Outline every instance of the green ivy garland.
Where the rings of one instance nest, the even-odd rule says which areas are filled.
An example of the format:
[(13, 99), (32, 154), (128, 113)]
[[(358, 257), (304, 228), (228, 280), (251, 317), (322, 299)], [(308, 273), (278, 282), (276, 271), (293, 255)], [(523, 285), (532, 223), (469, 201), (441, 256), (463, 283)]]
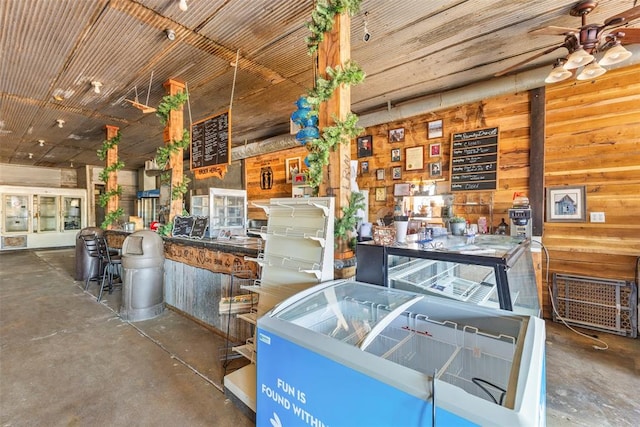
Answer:
[(156, 158), (156, 162), (161, 169), (165, 169), (168, 163), (172, 153), (177, 153), (180, 149), (184, 149), (189, 147), (190, 139), (190, 135), (189, 131), (185, 129), (183, 132), (182, 139), (178, 140), (174, 140), (170, 143), (157, 149)]
[[(101, 147), (97, 152), (97, 157), (102, 161), (106, 160), (108, 151), (119, 144), (121, 137), (121, 133), (119, 130), (114, 137), (104, 141)], [(125, 163), (118, 159), (116, 162), (104, 168), (99, 175), (100, 180), (107, 183), (110, 173), (115, 172), (125, 167)], [(105, 218), (101, 225), (101, 229), (107, 229), (107, 227), (115, 222), (124, 214), (124, 210), (121, 208), (105, 213)], [(98, 201), (100, 206), (105, 207), (108, 203), (111, 197), (120, 197), (122, 194), (122, 186), (118, 185), (116, 189), (113, 189), (100, 195)]]
[[(366, 207), (364, 203), (364, 195), (359, 192), (352, 192), (350, 196), (350, 200), (348, 205), (342, 207), (342, 216), (339, 218), (335, 218), (334, 223), (334, 235), (337, 240), (346, 236), (348, 232), (354, 230), (357, 224), (359, 217), (356, 216), (357, 211)], [(349, 242), (351, 249), (355, 249), (356, 240), (355, 237)]]
[(312, 54), (317, 51), (319, 45), (324, 39), (324, 34), (332, 30), (335, 16), (342, 13), (347, 12), (351, 15), (356, 14), (360, 8), (361, 0), (317, 0), (315, 8), (311, 15), (311, 21), (306, 23), (307, 28), (311, 31), (311, 35), (305, 38), (309, 53)]
[(171, 111), (178, 110), (188, 99), (188, 95), (185, 90), (185, 92), (180, 92), (173, 95), (167, 95), (163, 97), (161, 102), (158, 106), (156, 110), (156, 114), (160, 119), (162, 124), (165, 125), (167, 124), (169, 117)]

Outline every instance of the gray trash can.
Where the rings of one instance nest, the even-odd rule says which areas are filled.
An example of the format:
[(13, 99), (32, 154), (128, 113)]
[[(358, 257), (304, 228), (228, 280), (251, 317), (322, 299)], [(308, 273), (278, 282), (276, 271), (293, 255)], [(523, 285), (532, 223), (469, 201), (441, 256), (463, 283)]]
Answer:
[(133, 321), (139, 321), (153, 318), (161, 314), (164, 308), (163, 282), (164, 276), (164, 250), (162, 238), (155, 232), (147, 230), (131, 233), (124, 241), (121, 256), (123, 270), (122, 274), (123, 278), (122, 304), (120, 310), (120, 315), (124, 320)]
[(80, 230), (76, 235), (75, 250), (75, 280), (80, 281), (85, 281), (89, 277), (94, 277), (99, 276), (100, 272), (98, 271), (99, 263), (94, 261), (88, 254), (81, 236), (92, 235), (103, 236), (103, 230), (98, 227), (87, 227)]

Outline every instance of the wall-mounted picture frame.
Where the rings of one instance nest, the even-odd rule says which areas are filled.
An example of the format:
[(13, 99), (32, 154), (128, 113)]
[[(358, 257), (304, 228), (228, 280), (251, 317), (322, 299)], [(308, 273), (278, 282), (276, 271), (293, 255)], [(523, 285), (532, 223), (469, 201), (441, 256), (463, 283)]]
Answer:
[(403, 128), (396, 128), (394, 129), (390, 129), (388, 132), (388, 138), (389, 142), (393, 143), (396, 142), (403, 142), (405, 139), (405, 129)]
[(385, 169), (381, 168), (377, 169), (376, 170), (376, 179), (379, 180), (384, 180), (385, 178)]
[(375, 190), (375, 201), (377, 201), (386, 202), (387, 196), (387, 194), (386, 187), (376, 187)]
[(357, 158), (372, 156), (373, 139), (371, 135), (366, 135), (357, 138)]
[(391, 162), (400, 162), (401, 160), (401, 150), (398, 148), (396, 148), (391, 150)]
[(361, 174), (368, 174), (369, 172), (369, 162), (367, 161), (361, 161), (360, 167), (361, 166), (360, 171), (361, 169)]
[(438, 178), (442, 176), (442, 166), (441, 162), (437, 161), (439, 162), (433, 162), (429, 163), (429, 176), (432, 178)]
[(301, 172), (301, 165), (300, 156), (295, 158), (289, 158), (285, 160), (285, 165), (286, 183), (292, 183), (292, 179), (293, 175)]
[(424, 146), (416, 146), (416, 147), (405, 148), (405, 170), (408, 171), (420, 170), (424, 169)]
[(546, 194), (546, 204), (547, 222), (586, 222), (586, 191), (585, 186), (563, 186), (561, 187), (548, 187)]
[(442, 152), (442, 150), (441, 143), (433, 143), (429, 145), (429, 157), (433, 158), (434, 157), (440, 157)]
[(400, 166), (396, 166), (392, 167), (392, 179), (395, 180), (400, 180), (402, 177), (402, 167)]
[(441, 138), (443, 135), (443, 122), (440, 118), (440, 120), (429, 121), (427, 124), (427, 138), (430, 139)]

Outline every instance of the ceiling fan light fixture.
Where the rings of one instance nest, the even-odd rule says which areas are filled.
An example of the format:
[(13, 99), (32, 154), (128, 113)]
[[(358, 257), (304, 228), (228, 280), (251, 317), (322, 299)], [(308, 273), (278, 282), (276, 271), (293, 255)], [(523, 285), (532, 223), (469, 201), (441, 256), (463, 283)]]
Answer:
[(593, 61), (594, 57), (590, 54), (586, 52), (583, 48), (579, 48), (570, 54), (567, 58), (566, 62), (563, 67), (568, 70), (575, 69), (581, 66), (588, 64)]
[(577, 76), (577, 80), (589, 80), (595, 78), (604, 74), (607, 70), (601, 66), (595, 61), (593, 61), (584, 68), (581, 73)]
[(611, 65), (619, 63), (624, 61), (633, 55), (632, 53), (626, 49), (618, 42), (615, 46), (607, 50), (603, 58), (599, 62), (600, 65)]
[(545, 83), (554, 83), (562, 81), (567, 79), (571, 77), (573, 73), (564, 68), (563, 63), (564, 65), (564, 60), (558, 60), (554, 65), (553, 69), (545, 79)]

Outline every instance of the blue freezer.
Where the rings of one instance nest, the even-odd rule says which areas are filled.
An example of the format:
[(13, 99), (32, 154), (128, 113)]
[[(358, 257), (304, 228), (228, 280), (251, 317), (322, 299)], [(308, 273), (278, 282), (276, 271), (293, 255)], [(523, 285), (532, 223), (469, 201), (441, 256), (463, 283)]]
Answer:
[(324, 282), (289, 298), (258, 320), (257, 341), (257, 402), (256, 425), (272, 427), (310, 426), (318, 427), (361, 426), (525, 426), (544, 425), (546, 420), (545, 391), (544, 322), (539, 318), (471, 305), (415, 293), (356, 282)]

